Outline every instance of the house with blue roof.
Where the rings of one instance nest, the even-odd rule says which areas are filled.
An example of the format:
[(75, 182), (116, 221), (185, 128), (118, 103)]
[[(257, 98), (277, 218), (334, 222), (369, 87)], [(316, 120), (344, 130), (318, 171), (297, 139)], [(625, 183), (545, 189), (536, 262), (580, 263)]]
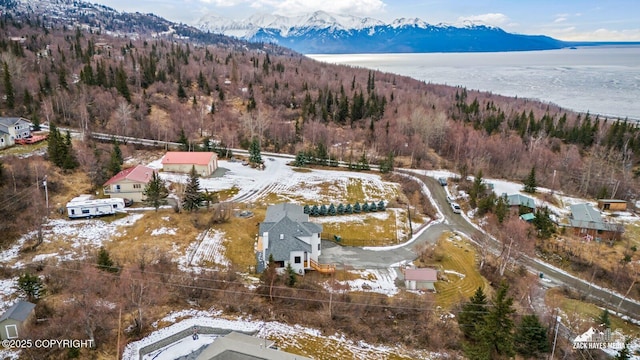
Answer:
[(519, 207), (517, 208), (524, 207), (533, 210), (537, 209), (536, 208), (535, 202), (533, 198), (524, 195), (517, 193), (519, 194), (512, 194), (507, 196), (507, 201), (510, 207)]
[(262, 272), (266, 268), (271, 257), (278, 267), (283, 269), (290, 265), (295, 272), (302, 275), (307, 270), (312, 269), (322, 271), (324, 268), (318, 264), (318, 258), (321, 253), (321, 239), (322, 225), (309, 222), (309, 215), (305, 214), (302, 206), (289, 203), (281, 203), (267, 207), (265, 219), (259, 226), (258, 242), (256, 248), (257, 272)]

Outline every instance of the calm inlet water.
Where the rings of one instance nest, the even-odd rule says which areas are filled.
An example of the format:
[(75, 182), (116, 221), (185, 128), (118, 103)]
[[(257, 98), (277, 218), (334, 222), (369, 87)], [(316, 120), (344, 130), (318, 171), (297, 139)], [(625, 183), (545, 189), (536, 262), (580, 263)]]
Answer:
[(408, 76), (427, 82), (452, 85), (492, 92), (498, 94), (536, 99), (556, 104), (569, 109), (612, 117), (640, 120), (640, 46), (624, 47), (600, 47), (524, 52), (478, 53), (379, 54), (317, 55), (306, 55), (311, 58), (324, 62), (364, 67)]

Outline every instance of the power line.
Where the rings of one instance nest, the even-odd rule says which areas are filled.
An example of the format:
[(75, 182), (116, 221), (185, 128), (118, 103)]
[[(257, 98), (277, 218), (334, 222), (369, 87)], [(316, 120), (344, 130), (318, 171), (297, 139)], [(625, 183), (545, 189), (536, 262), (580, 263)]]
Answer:
[[(425, 304), (425, 307), (421, 307), (401, 306), (389, 304), (375, 304), (367, 302), (358, 302), (341, 300), (329, 299), (330, 294), (318, 290), (293, 288), (284, 286), (273, 286), (272, 289), (283, 291), (300, 291), (318, 295), (326, 295), (327, 299), (319, 298), (311, 299), (313, 298), (276, 294), (260, 294), (251, 290), (246, 288), (246, 283), (241, 282), (202, 278), (200, 280), (228, 285), (233, 285), (242, 286), (244, 290), (236, 290), (216, 288), (208, 286), (196, 285), (190, 285), (182, 283), (159, 281), (141, 278), (129, 278), (130, 280), (143, 282), (149, 284), (153, 284), (178, 288), (183, 288), (231, 294), (246, 296), (258, 296), (264, 298), (273, 298), (287, 300), (292, 300), (324, 304), (328, 304), (330, 301), (334, 304), (361, 306), (401, 310), (408, 310), (421, 311), (438, 312), (442, 311), (434, 307), (436, 305), (435, 301), (426, 301), (423, 299), (411, 299), (403, 298), (400, 300), (415, 301)], [(38, 265), (70, 272), (84, 274), (84, 269), (75, 269), (58, 265), (48, 264), (41, 264), (32, 262), (28, 265)], [(132, 269), (128, 269), (128, 273), (136, 273), (142, 276), (145, 274), (151, 274), (161, 276), (189, 275), (161, 272), (146, 271)], [(119, 274), (113, 274), (103, 271), (99, 271), (95, 274), (107, 278), (124, 280)], [(362, 294), (340, 293), (344, 295), (373, 299), (375, 299), (371, 294)], [(96, 266), (96, 263), (91, 263), (79, 261), (74, 261), (74, 263), (89, 266)], [(486, 304), (474, 304), (487, 308), (491, 308), (495, 306), (490, 302)], [(469, 313), (483, 313), (485, 312), (472, 311)], [(518, 314), (523, 316), (528, 314)]]

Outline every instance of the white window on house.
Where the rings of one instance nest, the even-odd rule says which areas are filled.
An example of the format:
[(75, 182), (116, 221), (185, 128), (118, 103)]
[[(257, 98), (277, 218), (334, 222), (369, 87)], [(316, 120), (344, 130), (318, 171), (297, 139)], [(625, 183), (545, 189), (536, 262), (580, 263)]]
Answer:
[(321, 250), (321, 245), (319, 242), (318, 246), (318, 250)]
[(301, 257), (299, 256), (295, 256), (294, 259), (294, 263), (296, 264), (300, 264), (301, 262)]
[(120, 191), (120, 187), (121, 188), (119, 184), (117, 185), (116, 186), (116, 191)]
[(18, 332), (17, 325), (13, 324), (7, 324), (9, 325), (5, 325), (5, 331), (7, 335), (7, 338), (10, 339), (18, 338)]
[(136, 189), (141, 189), (141, 184), (133, 184), (133, 188)]

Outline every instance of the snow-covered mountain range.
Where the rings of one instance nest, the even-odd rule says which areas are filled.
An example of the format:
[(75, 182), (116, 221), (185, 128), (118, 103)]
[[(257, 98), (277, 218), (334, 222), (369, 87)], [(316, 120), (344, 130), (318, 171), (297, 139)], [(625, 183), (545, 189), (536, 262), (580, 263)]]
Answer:
[(564, 42), (544, 36), (521, 35), (508, 33), (499, 28), (470, 22), (457, 26), (442, 24), (431, 25), (418, 18), (401, 18), (388, 23), (373, 18), (334, 14), (321, 11), (317, 11), (312, 13), (293, 17), (265, 14), (257, 14), (243, 20), (234, 20), (210, 14), (203, 16), (194, 25), (201, 30), (235, 37), (254, 42), (270, 42), (282, 45), (303, 53), (376, 53), (399, 52), (465, 52), (539, 50), (561, 48), (567, 46)]
[(204, 16), (193, 26), (169, 21), (152, 14), (120, 12), (105, 6), (78, 0), (0, 0), (0, 11), (19, 13), (29, 13), (41, 16), (45, 22), (60, 22), (120, 35), (135, 36), (169, 36), (203, 43), (262, 48), (266, 44), (277, 44), (280, 52), (291, 49), (300, 53), (400, 53), (423, 52), (479, 52), (541, 50), (554, 49), (576, 45), (544, 36), (519, 35), (506, 32), (499, 28), (470, 22), (455, 26), (446, 24), (431, 25), (418, 18), (402, 18), (386, 23), (372, 18), (333, 14), (321, 11), (293, 17), (263, 14), (253, 16), (241, 21), (210, 15)]

